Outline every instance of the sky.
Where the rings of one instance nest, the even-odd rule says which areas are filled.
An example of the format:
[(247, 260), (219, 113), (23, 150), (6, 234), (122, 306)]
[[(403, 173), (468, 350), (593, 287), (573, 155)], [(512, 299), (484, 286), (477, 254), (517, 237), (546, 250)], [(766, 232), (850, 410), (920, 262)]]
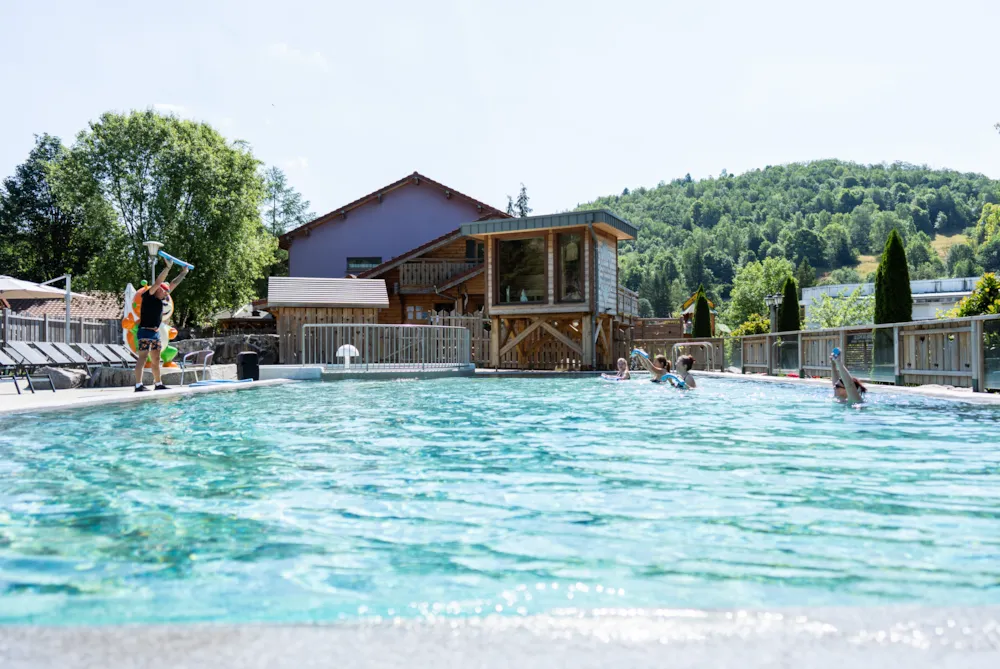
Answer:
[(995, 27), (1000, 21), (1000, 3), (995, 0), (738, 1), (664, 0), (353, 1), (172, 0), (168, 2), (0, 0), (0, 79), (6, 100), (0, 107), (0, 178), (25, 159), (38, 132), (59, 135), (67, 144), (103, 112), (151, 108), (210, 123), (228, 138), (246, 140), (263, 163), (280, 166), (319, 215), (415, 171), (501, 209), (524, 182), (536, 214), (567, 210), (597, 197), (690, 175), (699, 178), (824, 157), (871, 163), (903, 161), (1000, 176), (1000, 92)]

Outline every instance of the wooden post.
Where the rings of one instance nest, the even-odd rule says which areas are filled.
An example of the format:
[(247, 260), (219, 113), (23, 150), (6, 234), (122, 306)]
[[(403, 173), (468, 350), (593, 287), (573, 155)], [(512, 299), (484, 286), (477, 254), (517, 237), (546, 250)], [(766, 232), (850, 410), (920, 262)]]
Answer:
[(805, 378), (804, 359), (804, 351), (802, 330), (797, 335), (798, 363), (798, 372), (799, 378)]
[(970, 344), (971, 348), (972, 380), (972, 388), (974, 392), (983, 392), (985, 389), (985, 367), (984, 324), (982, 320), (973, 320), (971, 323)]
[(768, 375), (772, 375), (771, 354), (772, 344), (770, 335), (765, 335), (765, 354), (766, 374)]
[(592, 369), (594, 365), (594, 320), (592, 314), (588, 314), (581, 318), (582, 350), (582, 354), (581, 367), (586, 370)]
[(499, 369), (500, 355), (500, 319), (493, 315), (491, 318), (490, 342), (489, 357), (489, 365), (495, 369)]
[(898, 326), (894, 326), (893, 331), (894, 361), (894, 384), (898, 386), (903, 385), (900, 364), (900, 331)]

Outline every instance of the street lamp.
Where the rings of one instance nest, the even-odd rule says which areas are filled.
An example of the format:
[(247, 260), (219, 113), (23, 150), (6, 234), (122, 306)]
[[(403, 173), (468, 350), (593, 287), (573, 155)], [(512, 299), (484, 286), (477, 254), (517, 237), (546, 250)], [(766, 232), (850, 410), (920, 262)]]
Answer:
[(149, 255), (151, 271), (150, 286), (152, 291), (152, 286), (155, 281), (155, 268), (157, 255), (163, 244), (156, 241), (147, 241), (142, 244), (146, 247)]

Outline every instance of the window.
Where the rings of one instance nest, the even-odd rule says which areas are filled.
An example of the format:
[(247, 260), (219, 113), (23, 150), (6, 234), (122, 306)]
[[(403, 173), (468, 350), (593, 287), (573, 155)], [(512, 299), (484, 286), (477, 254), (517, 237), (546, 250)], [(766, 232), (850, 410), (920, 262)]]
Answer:
[(582, 269), (583, 247), (583, 239), (581, 234), (575, 233), (558, 234), (558, 273), (559, 301), (568, 302), (583, 301), (583, 274)]
[(538, 302), (546, 301), (546, 245), (543, 236), (524, 239), (512, 240), (501, 240), (497, 242), (497, 271), (498, 303), (507, 304)]
[(406, 309), (407, 317), (407, 321), (428, 321), (428, 314), (425, 308), (419, 305), (408, 305)]
[(465, 257), (467, 261), (476, 261), (483, 262), (485, 257), (484, 248), (484, 243), (470, 239), (466, 241), (466, 246)]
[(434, 311), (439, 312), (443, 311), (446, 312), (450, 312), (455, 309), (455, 305), (452, 301), (448, 303), (434, 303)]
[(383, 259), (380, 257), (347, 257), (347, 273), (356, 273), (369, 270), (381, 264)]

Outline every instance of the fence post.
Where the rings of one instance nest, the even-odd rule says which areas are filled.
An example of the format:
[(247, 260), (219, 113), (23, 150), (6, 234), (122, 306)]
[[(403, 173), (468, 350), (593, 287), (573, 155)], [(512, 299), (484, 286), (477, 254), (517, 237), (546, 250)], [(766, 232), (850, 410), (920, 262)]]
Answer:
[(971, 331), (970, 336), (972, 372), (972, 388), (974, 392), (983, 392), (985, 384), (984, 333), (984, 322), (981, 320), (973, 320), (971, 323)]
[(47, 342), (49, 329), (48, 314), (43, 314), (42, 333), (41, 331), (40, 341)]
[(894, 359), (894, 384), (898, 386), (902, 386), (902, 378), (900, 366), (900, 330), (898, 326), (894, 326), (893, 331)]
[(772, 375), (771, 354), (771, 350), (772, 346), (771, 339), (770, 335), (765, 335), (765, 353), (766, 375)]
[(799, 378), (806, 378), (803, 357), (803, 335), (801, 329), (797, 335), (798, 365), (798, 370)]
[(10, 310), (5, 307), (2, 311), (2, 331), (0, 334), (2, 334), (2, 340), (5, 345), (8, 340), (8, 333), (10, 325), (9, 316)]

